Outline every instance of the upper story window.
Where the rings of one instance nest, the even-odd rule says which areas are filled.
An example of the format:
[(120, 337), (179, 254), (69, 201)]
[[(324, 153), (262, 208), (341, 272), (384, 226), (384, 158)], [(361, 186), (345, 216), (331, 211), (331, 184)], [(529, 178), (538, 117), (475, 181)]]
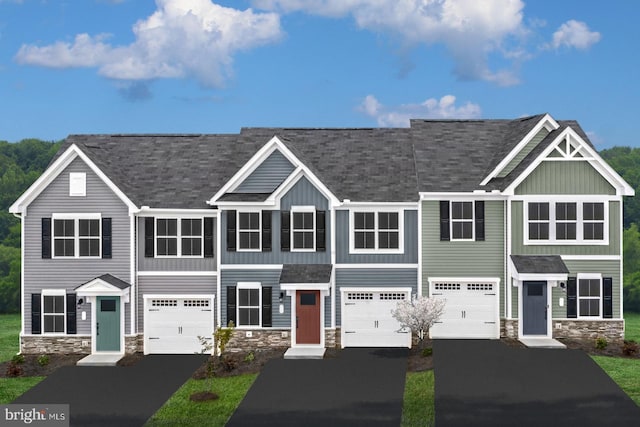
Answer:
[(292, 207), (291, 215), (292, 219), (292, 227), (291, 231), (292, 235), (292, 251), (315, 251), (315, 219), (316, 215), (314, 206), (309, 207)]
[(526, 202), (525, 211), (525, 244), (608, 244), (608, 235), (606, 223), (608, 214), (608, 204), (604, 202), (581, 202), (575, 201), (541, 202)]
[(156, 255), (160, 257), (201, 257), (203, 249), (203, 229), (202, 218), (156, 218)]
[(440, 225), (440, 241), (485, 241), (485, 227), (484, 223), (485, 213), (484, 200), (443, 200), (439, 202)]
[(53, 255), (55, 258), (72, 257), (91, 257), (96, 258), (101, 256), (101, 220), (99, 215), (86, 215), (88, 217), (63, 215), (58, 216), (53, 215)]
[(387, 252), (398, 253), (403, 251), (402, 240), (403, 232), (402, 227), (403, 223), (401, 211), (351, 211), (351, 252)]
[(451, 234), (452, 240), (473, 240), (473, 227), (474, 223), (473, 206), (473, 202), (469, 201), (451, 201)]
[(238, 250), (256, 251), (260, 251), (261, 247), (260, 218), (260, 212), (238, 212)]

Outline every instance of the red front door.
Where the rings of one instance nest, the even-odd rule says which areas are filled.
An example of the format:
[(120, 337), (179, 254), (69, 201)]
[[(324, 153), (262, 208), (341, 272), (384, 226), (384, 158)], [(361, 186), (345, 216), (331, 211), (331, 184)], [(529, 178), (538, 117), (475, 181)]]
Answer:
[(297, 291), (296, 296), (296, 344), (320, 344), (320, 291)]

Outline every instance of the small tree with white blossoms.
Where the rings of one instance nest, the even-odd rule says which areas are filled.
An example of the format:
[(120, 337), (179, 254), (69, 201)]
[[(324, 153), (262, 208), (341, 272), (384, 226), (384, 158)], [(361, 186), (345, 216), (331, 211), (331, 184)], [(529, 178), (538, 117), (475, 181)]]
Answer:
[(402, 300), (398, 302), (397, 308), (391, 311), (392, 316), (399, 322), (402, 327), (408, 328), (414, 333), (416, 333), (420, 341), (420, 346), (424, 346), (424, 339), (431, 327), (439, 320), (443, 313), (446, 302), (444, 299), (424, 297), (425, 296), (418, 296), (408, 300)]

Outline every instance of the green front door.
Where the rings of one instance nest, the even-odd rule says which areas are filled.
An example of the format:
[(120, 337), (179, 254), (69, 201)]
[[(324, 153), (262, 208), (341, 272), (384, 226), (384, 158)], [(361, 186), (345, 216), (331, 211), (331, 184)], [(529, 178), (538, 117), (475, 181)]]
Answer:
[(107, 351), (120, 352), (120, 297), (112, 297), (97, 297), (96, 318), (96, 351)]

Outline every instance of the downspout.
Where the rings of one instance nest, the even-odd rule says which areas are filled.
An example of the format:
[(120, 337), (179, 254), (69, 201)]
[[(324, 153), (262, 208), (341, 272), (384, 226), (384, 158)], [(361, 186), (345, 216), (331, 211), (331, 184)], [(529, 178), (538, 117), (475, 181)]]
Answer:
[[(21, 226), (21, 275), (20, 279), (21, 293), (21, 321), (20, 338), (24, 336), (25, 332), (24, 328), (25, 322), (24, 316), (25, 314), (25, 289), (24, 285), (25, 271), (25, 225), (23, 220), (23, 216), (26, 217), (26, 208), (23, 212), (23, 215), (15, 213), (12, 214), (21, 221)], [(22, 346), (22, 340), (20, 339), (20, 346), (19, 351), (21, 354)]]

